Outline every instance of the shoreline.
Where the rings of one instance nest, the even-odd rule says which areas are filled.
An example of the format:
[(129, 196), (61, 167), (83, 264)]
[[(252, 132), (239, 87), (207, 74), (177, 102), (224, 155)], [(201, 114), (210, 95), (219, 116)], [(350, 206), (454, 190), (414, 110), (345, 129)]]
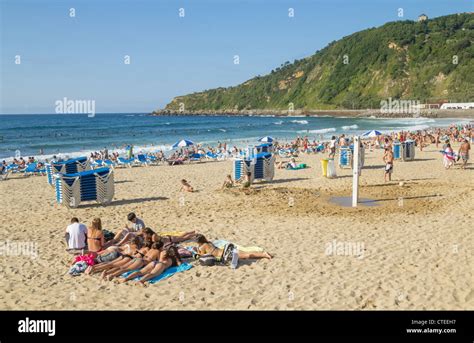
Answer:
[[(32, 155), (40, 161), (45, 161), (50, 159), (54, 156), (63, 157), (66, 159), (71, 158), (75, 158), (83, 156), (90, 156), (91, 153), (102, 150), (102, 148), (98, 147), (96, 149), (73, 151), (61, 151), (53, 153), (49, 153), (41, 155), (37, 154), (26, 154), (28, 155)], [(172, 151), (171, 147), (172, 143), (167, 144), (144, 144), (134, 145), (134, 153), (149, 153), (161, 150), (166, 154)], [(205, 146), (215, 146), (218, 141), (225, 142), (232, 144), (240, 148), (245, 148), (251, 138), (241, 138), (237, 139), (223, 138), (212, 143), (195, 141), (195, 144)], [(309, 132), (303, 133), (304, 132), (294, 133), (297, 135), (312, 137), (316, 138), (320, 136), (319, 141), (326, 142), (330, 140), (329, 137), (334, 134), (338, 135), (340, 134), (329, 130), (328, 132), (314, 133)], [(124, 148), (127, 143), (122, 143), (120, 147), (114, 149), (110, 148), (109, 151), (114, 151), (122, 154), (125, 152)], [(279, 140), (277, 141), (286, 143), (291, 142), (294, 137), (275, 137)], [(0, 157), (0, 161), (4, 160), (7, 162), (12, 162), (15, 156), (9, 156), (7, 157)], [(430, 126), (424, 130), (431, 130), (435, 128), (447, 128), (447, 125), (439, 126)], [(411, 130), (398, 129), (389, 131), (395, 133), (403, 131), (418, 131), (416, 130)], [(301, 118), (301, 116), (285, 116), (289, 118), (293, 117), (297, 118)], [(471, 119), (464, 117), (460, 117), (458, 118), (451, 118), (454, 119)], [(219, 114), (214, 115), (205, 115), (208, 116), (222, 116)], [(380, 119), (392, 119), (390, 118), (377, 118)], [(439, 119), (449, 119), (447, 118), (436, 118)], [(351, 134), (349, 131), (344, 134)], [(235, 115), (239, 117), (244, 115)], [(174, 117), (173, 115), (169, 115), (167, 116)], [(307, 116), (311, 118), (315, 116)], [(381, 132), (387, 131), (386, 129)], [(179, 114), (175, 116), (181, 116)], [(472, 121), (474, 122), (474, 117)]]
[(286, 110), (264, 109), (242, 110), (202, 110), (180, 111), (175, 111), (168, 109), (159, 109), (148, 114), (152, 116), (230, 116), (264, 116), (287, 117), (301, 116), (310, 117), (320, 117), (324, 116), (331, 117), (343, 117), (366, 118), (372, 117), (389, 119), (390, 118), (415, 118), (419, 117), (426, 118), (442, 118), (446, 119), (471, 118), (474, 120), (474, 109), (462, 110), (442, 110), (436, 109), (424, 110), (420, 110), (420, 113), (396, 113), (392, 112), (388, 113), (383, 112), (379, 109), (368, 109), (352, 110), (348, 109), (334, 110), (298, 110), (290, 111)]

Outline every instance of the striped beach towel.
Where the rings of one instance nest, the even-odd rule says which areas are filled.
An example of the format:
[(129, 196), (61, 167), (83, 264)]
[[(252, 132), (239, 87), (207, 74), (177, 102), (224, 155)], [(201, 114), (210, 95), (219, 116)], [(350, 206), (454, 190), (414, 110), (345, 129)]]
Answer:
[[(183, 272), (192, 268), (192, 265), (188, 263), (182, 263), (181, 265), (173, 267), (171, 267), (167, 269), (161, 274), (154, 278), (148, 281), (151, 285), (159, 281), (170, 277), (177, 273), (182, 272)], [(129, 271), (121, 275), (121, 277), (126, 277), (134, 272), (138, 271), (138, 269), (136, 270)], [(140, 280), (141, 276), (136, 278), (132, 280)]]

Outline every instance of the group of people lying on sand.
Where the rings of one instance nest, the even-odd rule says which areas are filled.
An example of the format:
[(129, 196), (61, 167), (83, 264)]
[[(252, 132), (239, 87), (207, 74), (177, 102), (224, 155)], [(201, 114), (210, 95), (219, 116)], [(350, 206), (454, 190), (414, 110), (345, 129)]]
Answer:
[[(71, 223), (66, 230), (66, 238), (69, 251), (81, 251), (82, 256), (92, 256), (93, 262), (87, 268), (84, 273), (88, 275), (101, 273), (102, 278), (109, 281), (125, 273), (130, 272), (127, 276), (121, 279), (120, 282), (127, 282), (140, 276), (138, 283), (144, 285), (150, 280), (160, 275), (170, 267), (179, 266), (182, 262), (183, 254), (186, 257), (211, 255), (218, 259), (222, 258), (225, 249), (218, 248), (203, 235), (192, 231), (175, 236), (169, 235), (161, 236), (145, 225), (142, 219), (138, 218), (133, 212), (127, 216), (128, 224), (112, 238), (106, 241), (100, 218), (94, 218), (89, 228), (81, 224), (77, 218), (72, 218)], [(268, 252), (248, 252), (238, 251), (238, 259), (250, 259), (273, 258)], [(192, 247), (191, 251), (181, 246), (183, 242), (196, 242), (198, 247)], [(72, 264), (78, 262), (76, 257)]]
[[(240, 184), (243, 191), (249, 191), (250, 187), (252, 184), (252, 176), (251, 172), (247, 172), (243, 179), (238, 181), (233, 180), (231, 175), (229, 173), (226, 177), (221, 188), (222, 190), (231, 189), (235, 187), (236, 185)], [(190, 182), (183, 178), (180, 182), (181, 187), (180, 190), (182, 192), (191, 192), (189, 193), (195, 192), (195, 190), (193, 186), (191, 186)]]

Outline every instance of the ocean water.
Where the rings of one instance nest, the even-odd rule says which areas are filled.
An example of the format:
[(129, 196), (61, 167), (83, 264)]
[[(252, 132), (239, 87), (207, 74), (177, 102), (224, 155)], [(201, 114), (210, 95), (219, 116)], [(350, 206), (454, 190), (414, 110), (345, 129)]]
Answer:
[(322, 117), (281, 117), (267, 116), (259, 117), (237, 116), (197, 116), (155, 117), (140, 113), (135, 114), (97, 114), (91, 119), (86, 114), (14, 115), (0, 115), (0, 159), (9, 159), (16, 155), (16, 151), (20, 150), (20, 155), (40, 157), (40, 148), (45, 159), (53, 155), (77, 156), (100, 150), (106, 147), (110, 150), (122, 150), (127, 143), (135, 146), (134, 151), (170, 150), (175, 141), (186, 138), (196, 143), (211, 145), (225, 141), (229, 144), (244, 147), (249, 144), (255, 144), (258, 138), (268, 135), (280, 140), (288, 140), (307, 135), (311, 139), (329, 139), (333, 135), (344, 133), (348, 135), (360, 134), (369, 130), (375, 129), (385, 132), (424, 129), (430, 127), (446, 126), (453, 123), (464, 123), (470, 120), (414, 118), (393, 119)]

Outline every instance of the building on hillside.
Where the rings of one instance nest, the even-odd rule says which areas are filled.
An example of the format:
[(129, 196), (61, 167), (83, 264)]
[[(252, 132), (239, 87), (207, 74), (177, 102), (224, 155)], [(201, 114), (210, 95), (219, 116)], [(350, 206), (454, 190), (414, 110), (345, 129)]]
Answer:
[(420, 22), (428, 20), (428, 16), (426, 14), (422, 14), (418, 16), (418, 20), (416, 21)]
[(440, 109), (444, 110), (442, 109), (474, 109), (474, 102), (470, 102), (472, 103), (443, 103), (440, 108)]

